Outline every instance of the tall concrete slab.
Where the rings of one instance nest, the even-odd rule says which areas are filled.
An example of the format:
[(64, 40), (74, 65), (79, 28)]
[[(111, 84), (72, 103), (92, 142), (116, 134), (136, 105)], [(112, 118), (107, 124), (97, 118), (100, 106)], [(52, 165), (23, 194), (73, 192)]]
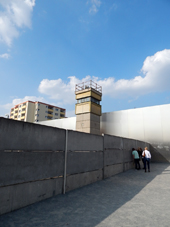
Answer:
[(103, 137), (99, 135), (94, 135), (87, 133), (80, 132), (68, 130), (68, 151), (103, 151)]
[(74, 174), (79, 173), (92, 171), (100, 169), (104, 168), (103, 167), (103, 152), (99, 151), (101, 152), (68, 152), (67, 163), (67, 174)]
[(33, 203), (38, 202), (40, 201), (62, 193), (63, 179), (64, 178), (58, 178), (56, 179), (52, 179), (37, 181), (20, 184), (12, 185), (10, 186), (0, 187), (0, 215), (9, 212), (29, 205)]
[(32, 123), (25, 122), (8, 119), (0, 117), (0, 151), (3, 150), (27, 150), (46, 151), (44, 150), (53, 151), (61, 151), (65, 150), (65, 130), (47, 126), (39, 125)]
[(67, 192), (74, 189), (90, 184), (103, 179), (103, 171), (101, 170), (97, 170), (95, 171), (87, 172), (78, 174), (70, 175), (67, 177), (66, 190)]
[(64, 152), (0, 152), (0, 186), (15, 184), (32, 181), (43, 179), (50, 178), (58, 176), (63, 176), (64, 170)]

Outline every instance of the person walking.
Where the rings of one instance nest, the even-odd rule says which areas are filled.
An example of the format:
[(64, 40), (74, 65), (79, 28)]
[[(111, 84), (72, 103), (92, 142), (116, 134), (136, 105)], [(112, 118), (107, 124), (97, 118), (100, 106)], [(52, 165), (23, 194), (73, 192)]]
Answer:
[(138, 147), (138, 151), (137, 149), (139, 155), (139, 159), (142, 160), (143, 165), (143, 169), (145, 169), (144, 166), (144, 157), (142, 155), (143, 151), (141, 147)]
[(150, 171), (150, 166), (151, 154), (147, 147), (145, 147), (145, 149), (142, 154), (144, 161), (144, 168), (146, 173), (146, 165), (147, 163), (148, 171), (149, 173)]
[(132, 152), (133, 160), (135, 164), (135, 169), (139, 170), (140, 169), (139, 156), (138, 152), (133, 148), (132, 147)]

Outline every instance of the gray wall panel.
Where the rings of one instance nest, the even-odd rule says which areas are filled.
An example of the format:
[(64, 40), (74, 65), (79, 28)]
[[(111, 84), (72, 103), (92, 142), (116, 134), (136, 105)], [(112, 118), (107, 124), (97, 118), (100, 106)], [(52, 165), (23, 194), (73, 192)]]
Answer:
[(109, 149), (109, 148), (113, 149), (114, 148), (119, 149), (123, 149), (123, 142), (121, 137), (119, 137), (108, 135), (105, 134), (104, 137), (104, 149)]
[(71, 151), (102, 151), (103, 149), (103, 137), (98, 135), (88, 134), (90, 133), (85, 133), (74, 131), (72, 131), (68, 130), (68, 150)]
[(123, 163), (121, 164), (117, 164), (104, 167), (104, 178), (107, 178), (117, 174), (123, 172)]
[(32, 123), (24, 122), (8, 119), (7, 119), (0, 117), (0, 150), (52, 150), (50, 151), (64, 150), (65, 148), (65, 130), (52, 127), (49, 127)]
[(136, 140), (129, 139), (125, 138), (122, 138), (123, 142), (123, 149), (128, 151), (132, 151), (132, 148), (136, 148)]
[(123, 163), (124, 159), (123, 156), (123, 150), (105, 150), (104, 153), (104, 166), (109, 165), (115, 164), (118, 163)]
[(97, 181), (102, 180), (103, 176), (103, 172), (102, 170), (98, 170), (96, 171), (88, 172), (79, 174), (71, 175), (67, 177), (66, 190), (67, 191), (68, 191), (87, 185), (93, 183)]
[(4, 195), (0, 197), (0, 215), (9, 212), (23, 207), (42, 200), (46, 199), (55, 195), (60, 194), (62, 193), (63, 179), (64, 178), (57, 178), (59, 179), (54, 179), (39, 181), (26, 183), (15, 185), (3, 187), (0, 187), (0, 195)]
[(43, 179), (63, 175), (64, 169), (64, 152), (0, 152), (0, 186), (15, 184), (25, 182)]
[(124, 154), (124, 162), (129, 162), (133, 161), (132, 152), (133, 151), (127, 150), (123, 150)]
[(101, 169), (103, 168), (103, 152), (68, 152), (67, 157), (67, 174), (70, 174), (79, 173), (91, 171)]
[[(138, 147), (141, 147), (143, 151), (146, 146), (146, 143), (142, 141), (136, 140), (136, 147), (134, 148), (138, 149)], [(148, 147), (148, 149), (149, 149), (149, 148)]]

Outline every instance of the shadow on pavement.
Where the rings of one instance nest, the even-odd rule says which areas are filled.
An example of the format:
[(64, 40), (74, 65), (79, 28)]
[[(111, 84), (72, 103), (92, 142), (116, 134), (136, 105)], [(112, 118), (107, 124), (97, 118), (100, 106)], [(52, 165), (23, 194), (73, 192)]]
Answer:
[(37, 203), (13, 212), (0, 216), (0, 226), (5, 227), (19, 227), (23, 226), (25, 227), (29, 226), (34, 227), (48, 227), (63, 226), (82, 227), (84, 226), (89, 227), (93, 227), (97, 225), (113, 213), (119, 208), (130, 200), (140, 192), (148, 183), (152, 181), (155, 177), (163, 172), (166, 174), (166, 168), (169, 167), (169, 164), (155, 164), (151, 163), (151, 173), (145, 173), (143, 169), (138, 171), (133, 169), (123, 173), (121, 173), (105, 180), (98, 182), (92, 184), (76, 190), (69, 192), (64, 195), (59, 195), (41, 202)]

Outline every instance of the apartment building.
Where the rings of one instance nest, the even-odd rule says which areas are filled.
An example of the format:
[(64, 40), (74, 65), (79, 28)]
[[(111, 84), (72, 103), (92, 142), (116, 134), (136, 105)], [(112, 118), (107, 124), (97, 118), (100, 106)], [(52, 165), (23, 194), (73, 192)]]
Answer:
[(59, 107), (44, 103), (36, 101), (35, 102), (29, 101), (25, 101), (27, 102), (24, 102), (14, 106), (11, 110), (10, 115), (10, 119), (18, 120), (22, 121), (31, 122), (35, 122), (48, 120), (65, 118), (65, 109)]

